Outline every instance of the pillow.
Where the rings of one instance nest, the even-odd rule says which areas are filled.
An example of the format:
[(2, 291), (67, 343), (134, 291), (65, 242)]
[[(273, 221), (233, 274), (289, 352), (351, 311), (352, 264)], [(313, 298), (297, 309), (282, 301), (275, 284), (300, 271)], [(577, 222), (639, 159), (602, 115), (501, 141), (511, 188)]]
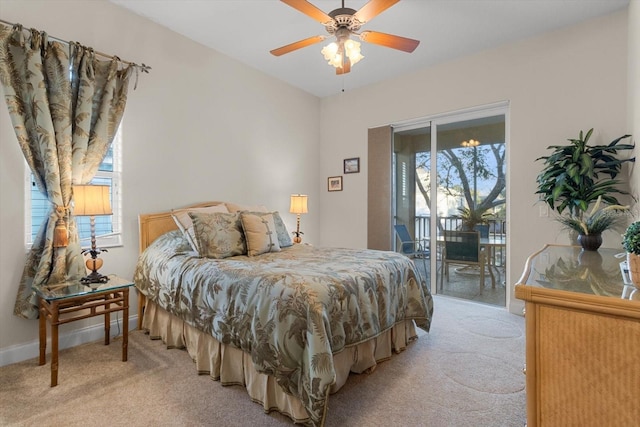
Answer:
[(292, 242), (291, 236), (286, 227), (279, 213), (277, 211), (272, 213), (274, 218), (274, 222), (276, 229), (277, 234), (279, 243), (281, 248), (285, 247), (289, 247), (293, 245), (293, 240)]
[(281, 249), (278, 240), (273, 215), (269, 213), (260, 214), (256, 214), (248, 212), (242, 212), (240, 215), (247, 246), (247, 256), (254, 256), (269, 252), (279, 252)]
[(259, 212), (268, 212), (268, 210), (265, 206), (261, 205), (242, 205), (228, 202), (224, 202), (229, 212), (233, 213), (234, 212), (246, 211)]
[(216, 213), (214, 212), (228, 213), (227, 207), (223, 204), (219, 204), (217, 205), (199, 208), (190, 208), (176, 209), (172, 210), (172, 216), (177, 226), (184, 234), (193, 250), (197, 252), (199, 251), (195, 238), (192, 221), (188, 214), (189, 212), (206, 213)]
[(207, 213), (189, 212), (188, 214), (193, 222), (193, 226), (196, 243), (199, 249), (198, 252), (201, 257), (220, 259), (238, 255), (246, 254), (246, 245), (239, 213)]
[(271, 214), (273, 217), (276, 232), (280, 248), (290, 247), (294, 244), (289, 233), (278, 211), (274, 212), (247, 212), (256, 215), (266, 215)]

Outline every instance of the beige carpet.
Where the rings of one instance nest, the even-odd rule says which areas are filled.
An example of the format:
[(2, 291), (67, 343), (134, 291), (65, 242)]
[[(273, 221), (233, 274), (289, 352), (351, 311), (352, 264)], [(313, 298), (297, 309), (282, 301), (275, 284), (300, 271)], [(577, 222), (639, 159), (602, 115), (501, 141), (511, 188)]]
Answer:
[[(431, 334), (424, 334), (404, 352), (379, 365), (372, 374), (352, 375), (346, 385), (330, 398), (326, 426), (523, 426), (525, 421), (524, 364), (524, 320), (499, 308), (443, 297), (436, 297), (434, 317)], [(276, 426), (293, 425), (287, 418), (275, 413), (266, 415), (258, 404), (252, 403), (243, 387), (224, 387), (204, 375), (200, 377), (186, 351), (175, 349), (167, 350), (160, 341), (153, 341), (139, 331), (130, 333), (129, 362), (121, 362), (121, 342), (118, 337), (108, 346), (91, 343), (60, 352), (59, 386), (50, 388), (50, 365), (38, 366), (36, 359), (0, 368), (0, 426)]]

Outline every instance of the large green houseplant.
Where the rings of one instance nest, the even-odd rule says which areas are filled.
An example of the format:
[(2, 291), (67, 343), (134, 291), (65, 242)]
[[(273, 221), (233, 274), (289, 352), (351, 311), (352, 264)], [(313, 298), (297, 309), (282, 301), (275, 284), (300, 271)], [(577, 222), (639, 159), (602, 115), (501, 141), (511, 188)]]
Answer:
[[(625, 162), (634, 162), (636, 158), (618, 158), (619, 152), (633, 150), (634, 144), (621, 143), (631, 135), (624, 135), (614, 140), (607, 145), (589, 145), (588, 142), (594, 130), (590, 129), (585, 135), (581, 130), (577, 139), (569, 139), (570, 144), (548, 146), (552, 153), (547, 156), (540, 157), (535, 161), (543, 161), (544, 167), (537, 177), (537, 189), (536, 194), (540, 195), (541, 200), (559, 215), (559, 219), (565, 226), (569, 222), (585, 223), (585, 216), (591, 204), (596, 202), (608, 205), (620, 205), (616, 195), (629, 194), (619, 187), (622, 181), (617, 178)], [(588, 230), (578, 230), (580, 234), (590, 234)], [(608, 226), (597, 231), (604, 231)]]

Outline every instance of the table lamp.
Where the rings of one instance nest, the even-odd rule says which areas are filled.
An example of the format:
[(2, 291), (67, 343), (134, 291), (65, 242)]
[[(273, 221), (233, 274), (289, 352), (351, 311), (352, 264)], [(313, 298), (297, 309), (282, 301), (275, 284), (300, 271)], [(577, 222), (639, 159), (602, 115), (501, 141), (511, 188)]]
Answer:
[(97, 256), (102, 252), (107, 252), (106, 249), (96, 248), (95, 225), (95, 216), (100, 215), (111, 215), (112, 211), (110, 201), (110, 187), (105, 185), (77, 185), (73, 187), (74, 208), (73, 212), (74, 216), (90, 216), (91, 238), (91, 248), (82, 251), (82, 255), (89, 253), (92, 257), (86, 261), (86, 267), (92, 272), (81, 279), (81, 283), (85, 284), (100, 283), (105, 283), (109, 280), (108, 277), (98, 273), (99, 268), (103, 265), (103, 260)]
[(301, 235), (304, 233), (300, 231), (300, 214), (308, 213), (307, 202), (309, 196), (297, 194), (295, 195), (291, 195), (290, 204), (290, 213), (293, 213), (297, 215), (297, 227), (296, 231), (292, 233), (294, 236), (293, 243), (301, 243), (302, 240)]

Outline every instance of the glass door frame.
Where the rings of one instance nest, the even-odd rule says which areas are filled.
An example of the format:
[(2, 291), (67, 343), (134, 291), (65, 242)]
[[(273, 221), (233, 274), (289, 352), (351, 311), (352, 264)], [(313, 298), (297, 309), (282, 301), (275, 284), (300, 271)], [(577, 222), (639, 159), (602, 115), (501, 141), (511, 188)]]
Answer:
[[(505, 115), (505, 167), (506, 185), (505, 189), (506, 195), (506, 220), (505, 224), (507, 231), (509, 227), (509, 183), (510, 179), (509, 152), (510, 143), (509, 138), (510, 132), (509, 101), (502, 101), (496, 103), (454, 111), (392, 124), (392, 135), (399, 132), (423, 128), (430, 128), (431, 140), (431, 145), (430, 149), (432, 153), (437, 153), (438, 141), (438, 126), (457, 122), (483, 118), (488, 116)], [(509, 239), (510, 233), (506, 232), (506, 253), (505, 282), (509, 283), (510, 262), (509, 249)], [(435, 212), (432, 205), (437, 202), (437, 185), (431, 185), (429, 191), (431, 203), (430, 212)], [(433, 294), (437, 294), (437, 274), (430, 274), (430, 289)], [(437, 232), (437, 215), (430, 214), (430, 233)], [(506, 284), (506, 307), (509, 309), (512, 296), (511, 287)], [(437, 272), (437, 256), (430, 256), (430, 272)], [(437, 238), (431, 238), (430, 243), (430, 249), (432, 254), (436, 253)], [(437, 171), (437, 156), (431, 155), (431, 171)], [(395, 218), (396, 198), (394, 189), (393, 206), (393, 218)]]

